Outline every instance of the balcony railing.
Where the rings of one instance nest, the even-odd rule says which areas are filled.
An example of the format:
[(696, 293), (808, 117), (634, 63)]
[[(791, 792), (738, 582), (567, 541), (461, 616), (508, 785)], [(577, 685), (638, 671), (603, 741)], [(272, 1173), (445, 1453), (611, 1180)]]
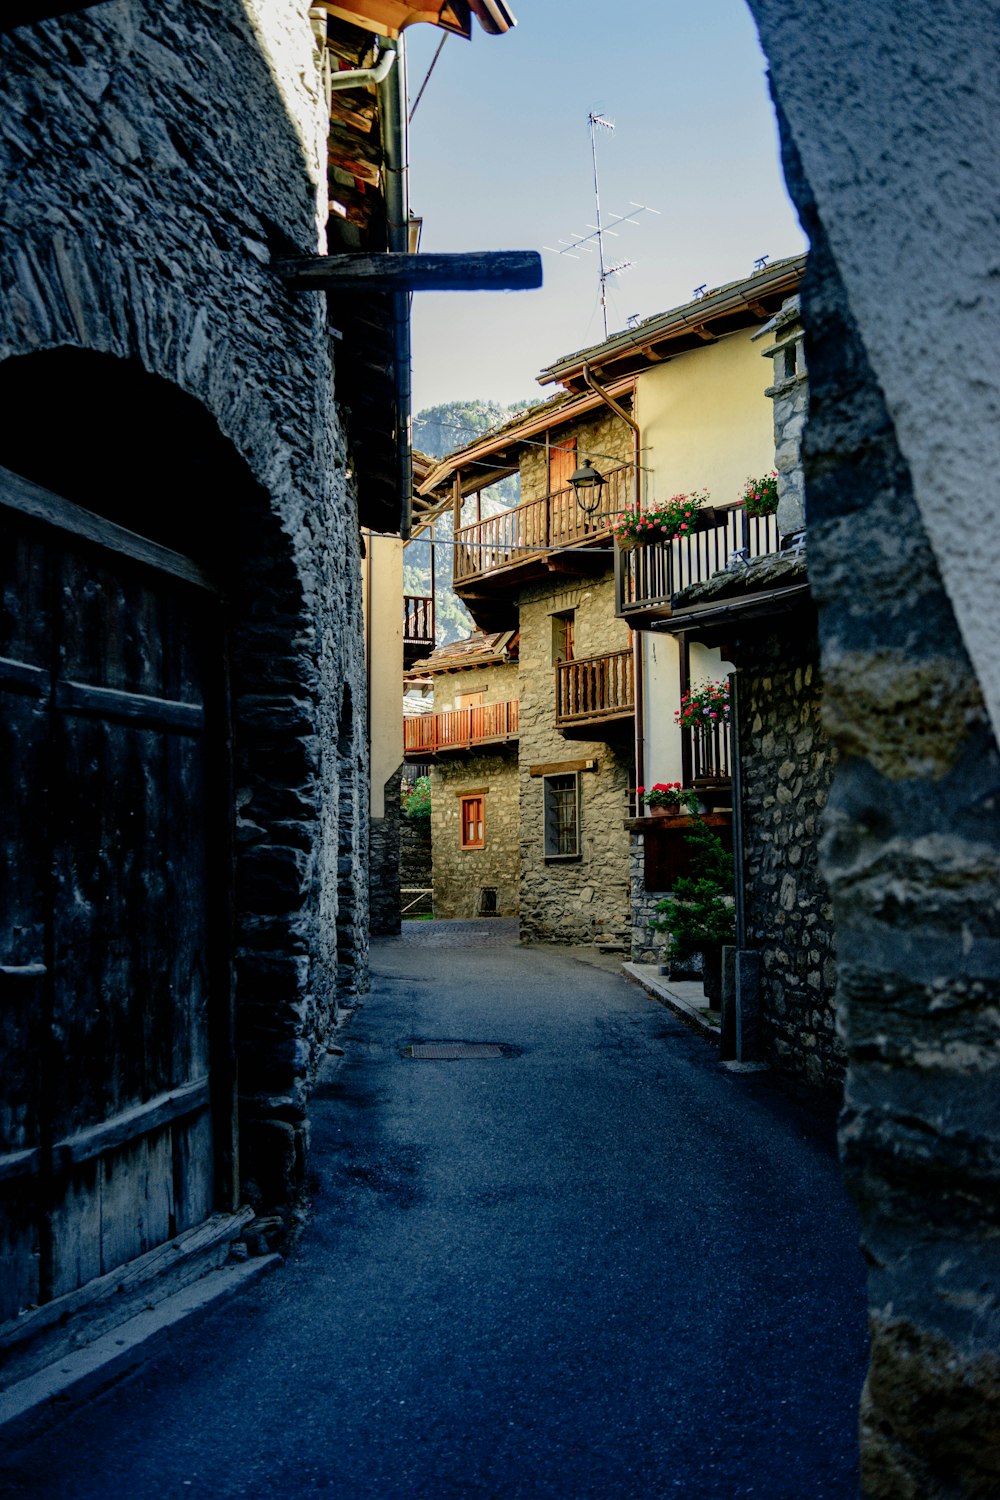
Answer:
[(682, 726), (682, 772), (685, 785), (696, 783), (728, 783), (731, 779), (731, 736), (729, 724), (722, 723), (705, 730), (694, 730)]
[(732, 552), (745, 547), (750, 558), (779, 551), (780, 539), (775, 515), (748, 518), (742, 506), (716, 512), (718, 523), (682, 539), (649, 543), (616, 552), (617, 614), (625, 617), (671, 603), (672, 596), (690, 585), (707, 579), (724, 570)]
[(568, 487), (460, 529), (455, 533), (454, 580), (456, 584), (518, 566), (547, 552), (573, 546), (607, 536), (620, 513), (634, 501), (634, 466), (625, 465), (606, 473), (599, 510), (588, 516), (577, 504), (574, 489)]
[(556, 669), (556, 726), (561, 727), (624, 717), (634, 712), (634, 675), (632, 650), (628, 649), (618, 652), (560, 662)]
[(412, 759), (435, 755), (443, 751), (458, 751), (485, 744), (506, 742), (518, 737), (518, 700), (502, 702), (426, 715), (404, 717), (404, 754)]
[(433, 598), (429, 596), (419, 596), (403, 595), (404, 643), (434, 645), (434, 617)]

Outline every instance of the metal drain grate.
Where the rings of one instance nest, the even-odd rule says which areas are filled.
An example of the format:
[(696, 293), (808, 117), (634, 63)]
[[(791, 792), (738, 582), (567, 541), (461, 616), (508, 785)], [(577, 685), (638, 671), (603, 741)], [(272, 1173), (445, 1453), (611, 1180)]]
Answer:
[(499, 1058), (503, 1055), (502, 1047), (495, 1044), (458, 1043), (431, 1043), (413, 1044), (410, 1049), (412, 1058), (424, 1060), (475, 1060)]

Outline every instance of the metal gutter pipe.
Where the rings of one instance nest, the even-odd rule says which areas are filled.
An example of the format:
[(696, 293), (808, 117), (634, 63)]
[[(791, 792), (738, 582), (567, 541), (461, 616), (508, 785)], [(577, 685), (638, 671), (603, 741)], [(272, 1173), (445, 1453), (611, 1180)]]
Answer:
[(379, 38), (380, 52), (378, 60), (374, 67), (369, 68), (331, 72), (327, 80), (327, 89), (332, 92), (369, 85), (381, 85), (388, 76), (397, 58), (397, 43), (392, 40)]
[[(643, 633), (636, 629), (633, 633), (633, 667), (635, 702), (635, 734), (634, 738), (635, 780), (637, 786), (645, 784), (644, 748), (644, 660)], [(638, 506), (641, 446), (639, 426), (635, 419), (605, 390), (595, 380), (589, 366), (584, 365), (582, 371), (585, 384), (622, 420), (633, 430), (633, 461), (635, 480), (635, 502)]]
[[(377, 81), (379, 106), (383, 129), (385, 188), (389, 252), (405, 252), (409, 249), (408, 143), (405, 52), (401, 38), (398, 43), (379, 37), (379, 48), (391, 49), (399, 64)], [(410, 536), (412, 498), (410, 293), (396, 292), (391, 295), (395, 384), (395, 422), (398, 453), (398, 481), (401, 493), (400, 514), (400, 534), (404, 540)]]

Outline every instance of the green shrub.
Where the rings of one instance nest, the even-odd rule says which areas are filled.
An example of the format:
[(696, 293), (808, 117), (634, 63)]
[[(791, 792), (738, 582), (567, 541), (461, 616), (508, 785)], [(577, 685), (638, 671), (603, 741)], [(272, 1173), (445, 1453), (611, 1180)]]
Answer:
[(429, 819), (431, 812), (431, 793), (429, 777), (424, 775), (419, 777), (411, 785), (404, 785), (401, 794), (401, 810), (405, 816), (415, 819)]

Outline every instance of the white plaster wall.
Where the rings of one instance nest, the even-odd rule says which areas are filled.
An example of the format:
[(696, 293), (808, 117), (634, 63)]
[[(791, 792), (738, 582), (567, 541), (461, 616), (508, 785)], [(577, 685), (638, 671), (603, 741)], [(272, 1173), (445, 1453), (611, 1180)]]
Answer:
[(385, 816), (385, 784), (399, 768), (403, 759), (402, 697), (403, 693), (403, 544), (400, 538), (365, 532), (366, 557), (362, 564), (362, 576), (370, 737), (371, 817), (378, 818)]
[(636, 390), (636, 411), (642, 434), (643, 492), (646, 501), (662, 501), (678, 493), (707, 488), (713, 505), (735, 505), (739, 500), (746, 477), (760, 475), (774, 467), (773, 417), (771, 403), (764, 393), (773, 373), (752, 339), (754, 329), (746, 329), (640, 373)]
[[(644, 707), (645, 760), (644, 778), (646, 787), (658, 782), (674, 782), (682, 779), (681, 734), (674, 717), (680, 705), (680, 645), (675, 636), (655, 632), (643, 632), (646, 696)], [(690, 657), (690, 680), (694, 687), (707, 678), (716, 680), (729, 674), (734, 667), (722, 657), (720, 650), (692, 643)]]
[(1000, 176), (997, 124), (1000, 113), (1000, 31), (994, 0), (893, 0), (878, 6), (853, 0), (831, 7), (826, 0), (750, 0), (776, 87), (875, 375), (882, 387), (901, 450), (911, 470), (917, 504), (985, 697), (995, 733), (1000, 737), (1000, 570), (993, 540), (1000, 524), (1000, 242), (996, 221)]

